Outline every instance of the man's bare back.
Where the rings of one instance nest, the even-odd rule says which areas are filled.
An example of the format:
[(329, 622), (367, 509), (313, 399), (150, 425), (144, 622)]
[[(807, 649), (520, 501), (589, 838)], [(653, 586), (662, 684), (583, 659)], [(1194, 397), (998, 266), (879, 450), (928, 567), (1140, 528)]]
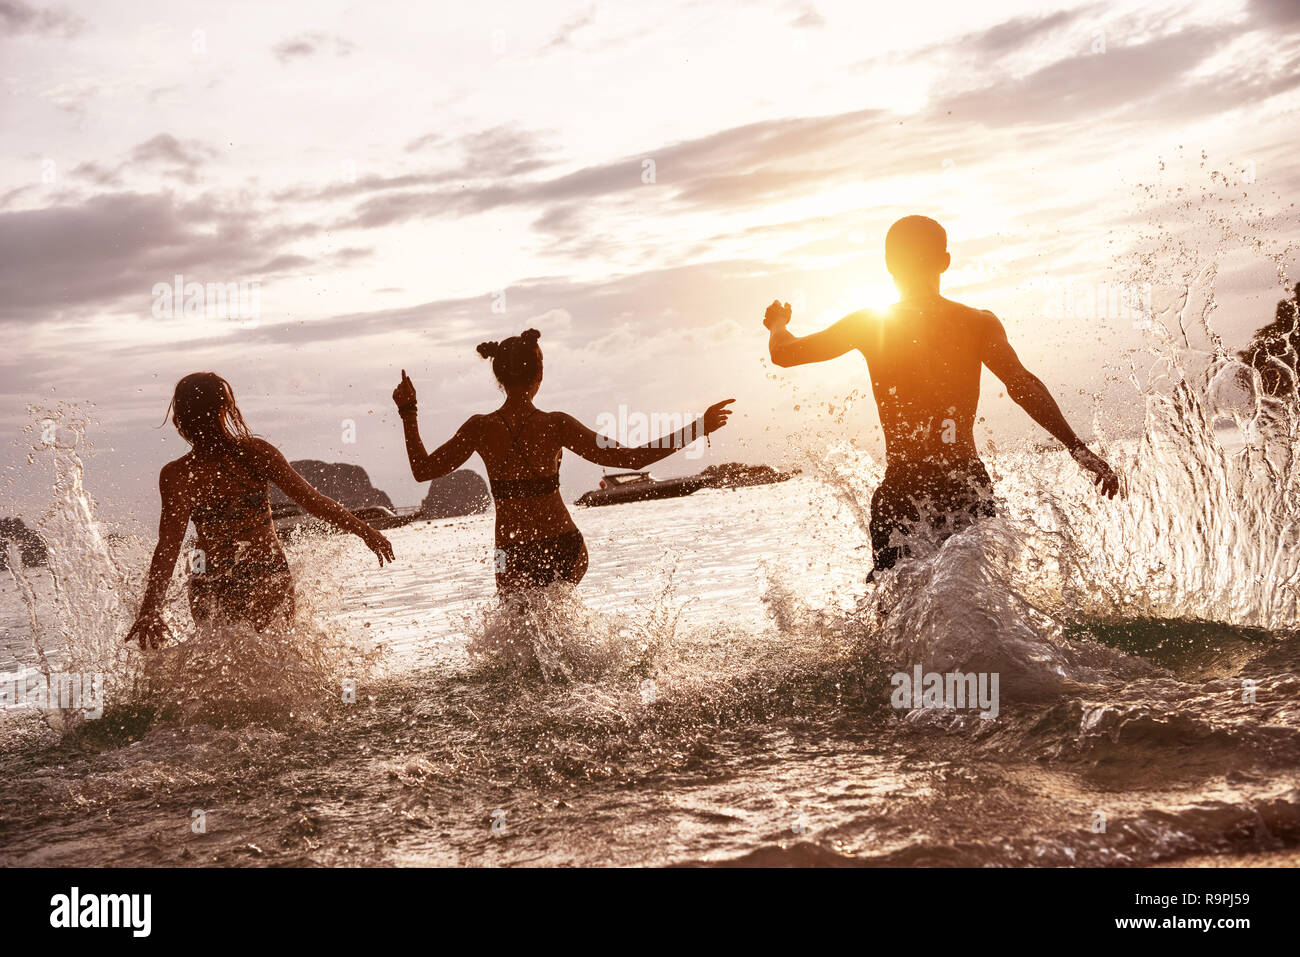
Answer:
[(858, 346), (866, 360), (885, 438), (887, 462), (948, 461), (977, 458), (973, 432), (979, 396), (981, 370), (992, 316), (943, 298), (925, 302), (900, 303), (888, 309), (858, 312), (860, 327)]
[(991, 481), (978, 457), (973, 434), (983, 365), (1005, 384), (1009, 396), (1069, 450), (1109, 498), (1118, 492), (1118, 477), (1074, 433), (1045, 385), (1022, 365), (996, 315), (943, 298), (939, 293), (940, 277), (950, 264), (943, 228), (926, 217), (907, 217), (894, 225), (886, 239), (886, 260), (900, 293), (900, 302), (886, 310), (865, 310), (850, 314), (823, 331), (797, 338), (788, 331), (791, 307), (778, 301), (768, 307), (763, 321), (770, 331), (769, 352), (775, 364), (785, 367), (830, 360), (856, 349), (865, 356), (885, 437), (887, 471), (873, 498), (871, 531), (877, 568), (891, 567), (899, 557), (908, 554), (907, 539), (927, 525), (946, 536), (976, 518), (993, 514)]

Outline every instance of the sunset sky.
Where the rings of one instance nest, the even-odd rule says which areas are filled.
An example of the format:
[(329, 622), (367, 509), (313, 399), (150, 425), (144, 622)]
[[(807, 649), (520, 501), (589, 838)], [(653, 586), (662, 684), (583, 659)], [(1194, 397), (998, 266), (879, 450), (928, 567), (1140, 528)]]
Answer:
[[(725, 460), (790, 462), (790, 436), (843, 436), (877, 450), (870, 403), (836, 424), (825, 408), (867, 382), (860, 356), (802, 370), (771, 369), (760, 317), (773, 297), (794, 302), (796, 334), (891, 297), (882, 239), (892, 220), (916, 211), (945, 224), (954, 261), (945, 292), (1000, 314), (1025, 363), (1053, 388), (1081, 434), (1093, 434), (1092, 393), (1107, 392), (1108, 369), (1142, 345), (1132, 321), (1049, 314), (1047, 289), (1172, 276), (1177, 267), (1148, 253), (1180, 244), (1219, 266), (1217, 328), (1234, 349), (1271, 317), (1281, 268), (1295, 270), (1300, 180), (1300, 4), (1291, 0), (1050, 5), (1037, 0), (889, 3), (354, 3), (0, 2), (0, 318), (8, 347), (0, 357), (4, 451), (0, 514), (33, 514), (48, 497), (48, 472), (28, 464), (27, 405), (57, 399), (95, 404), (88, 484), (108, 519), (156, 521), (156, 470), (187, 447), (161, 420), (177, 378), (207, 368), (229, 378), (250, 425), (292, 457), (357, 462), (400, 506), (418, 502), (389, 395), (404, 367), (420, 390), (423, 433), (430, 448), (501, 398), (474, 345), (537, 326), (548, 372), (538, 403), (594, 423), (602, 411), (686, 412), (734, 395), (737, 415), (703, 458), (669, 460), (657, 471), (675, 475)], [(259, 319), (156, 316), (154, 287), (179, 275), (201, 283), (259, 283)], [(984, 411), (1000, 448), (1037, 433), (986, 374)], [(566, 457), (563, 478), (569, 499), (593, 484), (600, 472)], [(1189, 201), (1210, 191), (1227, 232), (1210, 234)], [(356, 421), (356, 443), (342, 442), (343, 421)]]

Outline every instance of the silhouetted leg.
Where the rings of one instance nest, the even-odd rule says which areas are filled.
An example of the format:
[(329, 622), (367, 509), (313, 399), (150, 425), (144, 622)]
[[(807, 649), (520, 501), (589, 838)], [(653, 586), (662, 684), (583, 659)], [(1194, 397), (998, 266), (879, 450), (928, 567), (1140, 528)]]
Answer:
[(909, 554), (905, 540), (914, 531), (919, 515), (904, 481), (887, 471), (884, 479), (873, 495), (871, 509), (870, 532), (875, 571), (894, 567), (899, 559)]

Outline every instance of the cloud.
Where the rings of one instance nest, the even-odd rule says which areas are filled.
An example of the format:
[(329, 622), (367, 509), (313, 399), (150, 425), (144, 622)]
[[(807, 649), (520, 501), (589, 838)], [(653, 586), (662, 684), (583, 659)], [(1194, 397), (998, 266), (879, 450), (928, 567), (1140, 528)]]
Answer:
[(272, 48), (272, 53), (280, 63), (286, 65), (300, 59), (308, 59), (320, 54), (332, 51), (338, 57), (348, 56), (357, 48), (352, 42), (340, 36), (319, 31), (309, 31), (283, 41)]
[[(533, 152), (520, 152), (506, 140), (492, 140), (493, 148), (480, 150), (480, 158), (467, 163), (461, 173), (474, 172), (491, 180), (483, 185), (429, 190), (393, 189), (407, 182), (383, 181), (377, 184), (357, 182), (355, 192), (385, 193), (365, 197), (339, 225), (360, 228), (377, 228), (408, 220), (456, 214), (477, 213), (504, 206), (584, 201), (647, 187), (642, 182), (643, 161), (651, 158), (656, 163), (658, 182), (670, 195), (694, 201), (707, 201), (705, 180), (716, 178), (716, 170), (725, 169), (736, 175), (753, 171), (755, 166), (789, 158), (782, 150), (807, 158), (830, 143), (818, 130), (843, 130), (859, 123), (866, 114), (856, 113), (825, 120), (792, 119), (755, 124), (629, 156), (543, 180), (504, 182), (498, 180), (544, 165)], [(726, 198), (737, 199), (740, 192), (753, 199), (767, 193), (757, 178), (751, 191), (729, 189)], [(803, 174), (790, 177), (804, 184), (822, 172), (811, 163)]]
[(274, 198), (278, 201), (307, 201), (330, 200), (473, 181), (496, 180), (537, 171), (549, 165), (548, 148), (540, 134), (505, 126), (500, 126), (459, 136), (453, 143), (443, 134), (435, 132), (417, 138), (407, 143), (406, 152), (421, 152), (436, 144), (445, 146), (449, 155), (454, 150), (455, 160), (442, 168), (389, 176), (360, 176), (350, 182), (336, 182), (324, 187), (311, 187), (280, 191)]
[(1015, 18), (996, 25), (986, 30), (971, 34), (944, 45), (945, 49), (956, 52), (961, 55), (973, 55), (983, 57), (997, 57), (1022, 50), (1080, 19), (1092, 7), (1058, 11), (1047, 15)]
[[(1239, 25), (1193, 25), (1140, 43), (1113, 43), (1102, 53), (1067, 56), (1021, 74), (984, 74), (970, 86), (937, 91), (929, 108), (900, 125), (897, 114), (880, 110), (862, 110), (820, 117), (779, 118), (743, 125), (537, 180), (523, 174), (546, 167), (528, 147), (503, 142), (482, 151), (481, 179), (470, 162), (458, 174), (427, 174), (359, 182), (335, 195), (354, 194), (358, 203), (335, 224), (340, 228), (380, 228), (413, 220), (475, 214), (503, 207), (542, 207), (533, 223), (549, 233), (577, 221), (583, 204), (655, 188), (659, 200), (683, 208), (737, 210), (836, 186), (931, 169), (961, 153), (980, 163), (982, 150), (1054, 147), (1054, 142), (1026, 140), (1031, 127), (1067, 129), (1099, 120), (1148, 124), (1153, 113), (1183, 117), (1208, 116), (1300, 86), (1300, 69), (1268, 69), (1261, 63), (1232, 64), (1208, 74), (1197, 71), (1244, 32)], [(1089, 8), (1003, 22), (964, 41), (967, 52), (994, 57), (1060, 31), (1083, 15)], [(974, 127), (999, 130), (1008, 138), (1002, 142), (982, 140), (978, 150), (969, 148)], [(656, 164), (656, 182), (652, 188), (641, 184), (642, 163), (648, 158)]]
[(120, 186), (123, 165), (113, 168), (89, 161), (77, 165), (71, 172), (72, 176), (99, 186)]
[(440, 132), (433, 132), (421, 136), (409, 142), (405, 148), (407, 152), (417, 152), (429, 146), (445, 143), (447, 140), (447, 134)]
[(580, 31), (593, 24), (596, 18), (596, 8), (592, 6), (581, 14), (564, 23), (542, 49), (548, 51), (563, 49), (572, 46), (574, 36)]
[(21, 195), (28, 192), (34, 188), (31, 184), (27, 184), (10, 189), (0, 195), (0, 210), (5, 209), (16, 202)]
[(129, 173), (133, 167), (162, 169), (164, 174), (191, 185), (197, 182), (200, 168), (218, 153), (215, 149), (197, 140), (182, 141), (169, 134), (163, 133), (134, 146), (127, 160), (113, 167), (92, 161), (81, 162), (70, 171), (72, 177), (97, 186), (119, 188), (123, 185), (125, 173)]
[(52, 8), (40, 9), (18, 0), (0, 0), (0, 33), (11, 37), (21, 34), (55, 35), (70, 39), (85, 28), (85, 21), (63, 10)]
[(1195, 26), (1139, 44), (1109, 45), (1104, 52), (1087, 53), (1060, 60), (1020, 76), (1007, 76), (976, 89), (952, 93), (940, 98), (931, 112), (990, 126), (1057, 124), (1086, 121), (1095, 123), (1101, 115), (1113, 111), (1140, 112), (1143, 106), (1165, 90), (1178, 87), (1205, 58), (1225, 45), (1231, 34), (1221, 26)]
[(1256, 22), (1269, 26), (1288, 26), (1300, 23), (1300, 4), (1293, 0), (1250, 0), (1249, 9)]
[[(752, 317), (756, 326), (768, 287), (788, 288), (792, 269), (756, 260), (726, 260), (647, 270), (587, 282), (552, 276), (525, 278), (505, 289), (506, 314), (492, 311), (495, 293), (430, 301), (410, 306), (334, 315), (305, 322), (263, 322), (255, 329), (238, 329), (240, 343), (292, 346), (418, 333), (449, 354), (472, 355), (474, 346), (486, 336), (503, 336), (534, 325), (549, 337), (568, 336), (577, 344), (593, 341), (624, 325), (643, 326), (645, 336), (688, 331), (704, 323), (730, 317)], [(169, 344), (169, 353), (175, 356), (187, 352), (202, 353), (226, 340), (224, 335)], [(157, 344), (141, 344), (114, 351), (120, 358), (157, 353)]]
[(826, 20), (811, 3), (803, 2), (790, 3), (794, 15), (789, 25), (797, 29), (812, 29), (826, 26)]
[(177, 272), (204, 283), (252, 280), (268, 273), (303, 266), (311, 261), (284, 252), (284, 245), (302, 234), (302, 228), (269, 226), (261, 221), (255, 230), (249, 224), (254, 217), (245, 208), (225, 206), (210, 198), (185, 203), (168, 194), (117, 193), (93, 197), (79, 204), (0, 213), (0, 322), (66, 318), (85, 309), (127, 308), (147, 315), (154, 283), (170, 281)]
[[(901, 130), (896, 115), (883, 110), (861, 110), (827, 116), (782, 118), (735, 127), (543, 179), (511, 178), (499, 156), (494, 174), (484, 182), (435, 183), (432, 178), (355, 183), (350, 190), (334, 188), (334, 194), (361, 193), (356, 205), (334, 225), (338, 228), (380, 228), (407, 221), (457, 215), (471, 215), (505, 207), (542, 207), (536, 224), (548, 232), (576, 219), (585, 203), (621, 197), (632, 203), (653, 194), (657, 204), (700, 210), (717, 209), (730, 212), (779, 199), (792, 198), (832, 186), (936, 167), (960, 150), (963, 131), (953, 123), (918, 123)], [(656, 182), (649, 186), (641, 180), (646, 159), (655, 162)], [(521, 162), (518, 168), (525, 169), (541, 162)], [(416, 185), (440, 186), (421, 190)]]
[(163, 133), (137, 145), (131, 155), (132, 162), (142, 165), (153, 165), (167, 167), (167, 173), (191, 184), (198, 180), (198, 171), (208, 159), (216, 155), (216, 150), (196, 140), (182, 141), (169, 134)]
[(172, 135), (163, 133), (137, 145), (132, 152), (132, 160), (143, 163), (160, 162), (192, 167), (200, 164), (209, 156), (213, 154), (213, 150), (196, 141), (183, 143)]

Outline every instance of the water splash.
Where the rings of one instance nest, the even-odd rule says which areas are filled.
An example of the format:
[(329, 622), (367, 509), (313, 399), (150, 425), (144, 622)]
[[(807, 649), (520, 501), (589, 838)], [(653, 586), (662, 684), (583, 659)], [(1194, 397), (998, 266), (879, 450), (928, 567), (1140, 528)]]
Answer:
[[(141, 677), (138, 661), (132, 659), (121, 641), (129, 625), (124, 599), (132, 582), (121, 570), (96, 515), (95, 502), (84, 487), (81, 450), (87, 446), (88, 415), (76, 405), (60, 403), (53, 407), (28, 406), (33, 423), (22, 430), (30, 439), (29, 465), (45, 464), (50, 470), (51, 497), (35, 529), (47, 549), (47, 570), (53, 587), (48, 603), (38, 602), (22, 564), (10, 554), (9, 569), (27, 607), (33, 643), (41, 672), (47, 679), (56, 671), (86, 675), (103, 675), (105, 700), (130, 700), (138, 693)], [(60, 727), (75, 728), (82, 717), (79, 712), (67, 708), (59, 714)]]
[[(172, 640), (161, 650), (144, 653), (124, 641), (143, 591), (151, 550), (148, 540), (106, 533), (96, 515), (95, 503), (84, 486), (83, 450), (90, 419), (75, 405), (62, 404), (52, 409), (32, 407), (33, 424), (25, 431), (39, 439), (33, 442), (28, 464), (48, 466), (52, 472), (50, 503), (35, 528), (47, 547), (51, 597), (38, 597), (20, 561), (10, 561), (10, 570), (27, 610), (38, 667), (47, 678), (56, 671), (102, 676), (105, 708), (100, 727), (138, 728), (154, 720), (187, 723), (199, 720), (220, 723), (289, 719), (346, 697), (348, 690), (374, 673), (383, 649), (366, 646), (332, 619), (340, 598), (331, 578), (341, 546), (329, 538), (298, 541), (288, 554), (295, 580), (296, 618), (285, 626), (260, 632), (246, 625), (216, 618), (198, 625), (189, 616), (183, 562), (178, 562), (161, 615)], [(79, 711), (65, 709), (54, 722), (59, 731), (82, 730), (84, 719)]]
[[(1226, 186), (1213, 177), (1198, 201), (1180, 200), (1181, 230), (1168, 228), (1169, 197), (1154, 191), (1153, 229), (1135, 245), (1130, 273), (1154, 285), (1153, 310), (1139, 350), (1114, 366), (1128, 389), (1093, 395), (1100, 450), (1124, 476), (1125, 496), (1114, 501), (1103, 500), (1066, 453), (1029, 447), (990, 453), (988, 460), (1000, 506), (1000, 517), (978, 523), (938, 546), (919, 541), (914, 558), (855, 591), (853, 612), (815, 613), (790, 594), (771, 589), (766, 599), (778, 628), (800, 640), (822, 629), (858, 628), (900, 669), (921, 663), (927, 671), (995, 671), (1003, 674), (1003, 691), (1018, 699), (1041, 700), (1086, 684), (1123, 682), (1159, 669), (1152, 661), (1105, 645), (1109, 625), (1155, 621), (1201, 621), (1282, 634), (1296, 631), (1300, 592), (1300, 396), (1266, 394), (1258, 372), (1234, 355), (1214, 326), (1220, 251), (1204, 249), (1203, 236), (1216, 235), (1222, 245), (1258, 248), (1246, 223), (1237, 233), (1227, 227), (1212, 189)], [(823, 483), (866, 535), (870, 517), (870, 496), (884, 469), (854, 441), (830, 440), (820, 429), (793, 444), (801, 465)], [(1127, 404), (1143, 410), (1140, 431), (1110, 433), (1114, 409)], [(1291, 247), (1274, 252), (1282, 297), (1290, 285), (1282, 265)], [(847, 397), (842, 412), (861, 397)]]
[(476, 617), (463, 621), (469, 636), (468, 652), (484, 667), (536, 674), (548, 682), (594, 681), (606, 675), (632, 675), (650, 680), (658, 663), (675, 641), (682, 607), (675, 602), (671, 573), (656, 599), (646, 605), (638, 603), (618, 614), (595, 610), (585, 603), (575, 588), (564, 583), (516, 592), (479, 610)]

